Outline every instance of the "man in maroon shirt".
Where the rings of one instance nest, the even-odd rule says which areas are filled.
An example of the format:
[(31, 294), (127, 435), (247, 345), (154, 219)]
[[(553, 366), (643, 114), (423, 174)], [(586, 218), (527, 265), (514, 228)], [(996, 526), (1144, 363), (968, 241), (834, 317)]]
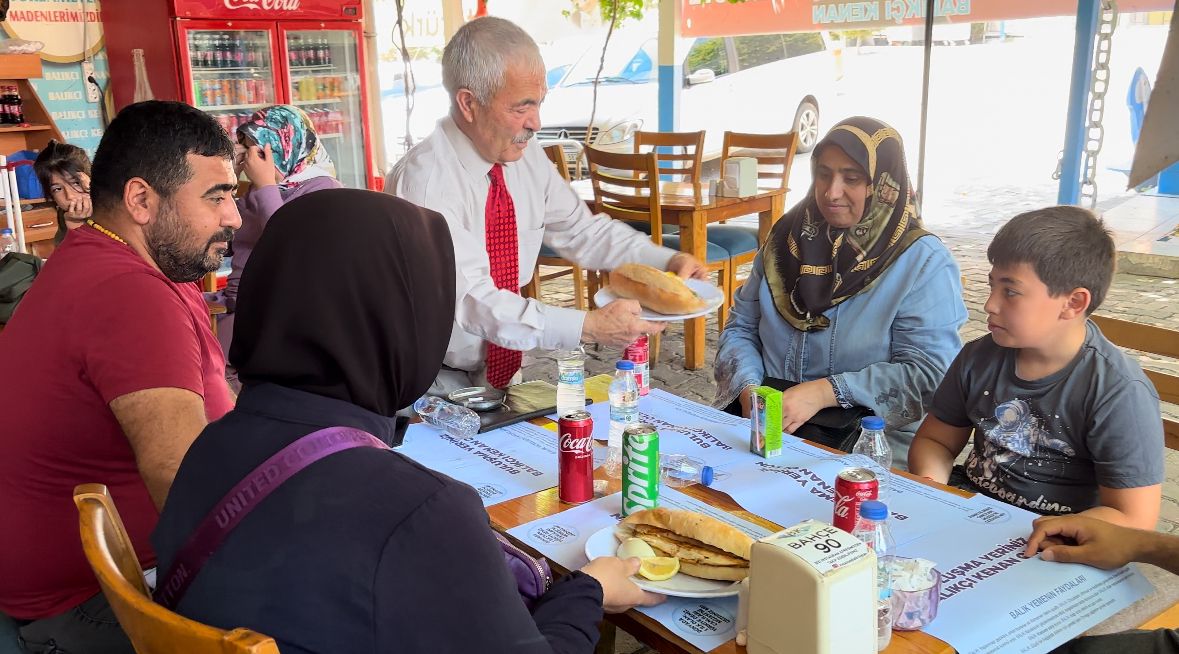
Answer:
[(70, 233), (48, 262), (0, 338), (0, 395), (4, 404), (0, 435), (0, 612), (16, 620), (24, 646), (29, 652), (80, 653), (134, 652), (103, 597), (81, 549), (72, 490), (79, 483), (100, 482), (110, 489), (145, 570), (156, 565), (148, 540), (182, 457), (203, 426), (227, 413), (234, 401), (224, 380), (225, 359), (210, 329), (208, 313), (196, 281), (219, 266), (240, 219), (234, 200), (233, 145), (224, 130), (208, 115), (182, 103), (150, 101), (126, 107), (108, 127), (95, 155), (91, 187), (93, 219)]

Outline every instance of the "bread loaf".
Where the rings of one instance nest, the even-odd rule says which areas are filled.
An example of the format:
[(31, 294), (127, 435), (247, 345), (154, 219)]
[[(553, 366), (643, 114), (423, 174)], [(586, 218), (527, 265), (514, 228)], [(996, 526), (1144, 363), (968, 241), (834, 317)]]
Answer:
[(666, 273), (650, 266), (632, 263), (619, 266), (610, 273), (610, 289), (619, 297), (637, 300), (644, 308), (666, 315), (679, 315), (699, 312), (706, 307), (707, 303), (692, 291), (681, 278), (672, 273)]
[(657, 508), (633, 513), (617, 526), (614, 534), (620, 539), (635, 537), (644, 540), (661, 556), (670, 556), (679, 559), (681, 573), (708, 579), (738, 581), (748, 576), (749, 559), (753, 541), (752, 537), (724, 522), (699, 513), (663, 508)]

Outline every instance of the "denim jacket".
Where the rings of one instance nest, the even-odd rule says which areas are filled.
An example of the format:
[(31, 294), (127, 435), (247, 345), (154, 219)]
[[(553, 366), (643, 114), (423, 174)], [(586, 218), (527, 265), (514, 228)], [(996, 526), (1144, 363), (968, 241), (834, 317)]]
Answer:
[(947, 368), (962, 346), (958, 330), (967, 319), (962, 293), (959, 269), (950, 252), (936, 236), (926, 236), (913, 243), (869, 288), (825, 312), (831, 324), (825, 331), (799, 332), (779, 315), (774, 305), (764, 274), (762, 255), (756, 256), (751, 275), (736, 295), (731, 316), (720, 337), (714, 372), (718, 386), (715, 405), (722, 408), (732, 402), (746, 385), (759, 385), (766, 376), (801, 382), (827, 378), (834, 387), (837, 400), (844, 408), (861, 404), (884, 418), (896, 468), (905, 468), (909, 445)]

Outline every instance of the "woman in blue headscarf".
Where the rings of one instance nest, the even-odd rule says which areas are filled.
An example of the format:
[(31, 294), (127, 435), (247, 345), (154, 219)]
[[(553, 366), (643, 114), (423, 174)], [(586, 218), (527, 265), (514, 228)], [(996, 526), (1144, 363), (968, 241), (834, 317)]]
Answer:
[(232, 269), (223, 296), (227, 311), (218, 324), (218, 334), (223, 350), (228, 353), (232, 338), (239, 280), (250, 254), (264, 231), (271, 216), (285, 203), (310, 192), (343, 186), (335, 177), (335, 167), (314, 129), (309, 117), (299, 108), (291, 105), (276, 105), (257, 110), (247, 122), (238, 127), (235, 172), (244, 172), (251, 183), (250, 191), (237, 201), (243, 224), (233, 239)]

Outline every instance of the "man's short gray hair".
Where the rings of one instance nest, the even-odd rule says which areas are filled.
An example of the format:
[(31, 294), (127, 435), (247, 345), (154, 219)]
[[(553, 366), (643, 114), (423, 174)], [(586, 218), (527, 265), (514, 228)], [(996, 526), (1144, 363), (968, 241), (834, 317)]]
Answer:
[(505, 71), (510, 64), (519, 62), (544, 71), (544, 65), (537, 44), (524, 30), (510, 21), (501, 18), (488, 16), (476, 19), (465, 24), (458, 30), (445, 47), (442, 58), (442, 73), (443, 85), (453, 100), (459, 90), (464, 88), (470, 90), (480, 104), (486, 105), (503, 86)]

